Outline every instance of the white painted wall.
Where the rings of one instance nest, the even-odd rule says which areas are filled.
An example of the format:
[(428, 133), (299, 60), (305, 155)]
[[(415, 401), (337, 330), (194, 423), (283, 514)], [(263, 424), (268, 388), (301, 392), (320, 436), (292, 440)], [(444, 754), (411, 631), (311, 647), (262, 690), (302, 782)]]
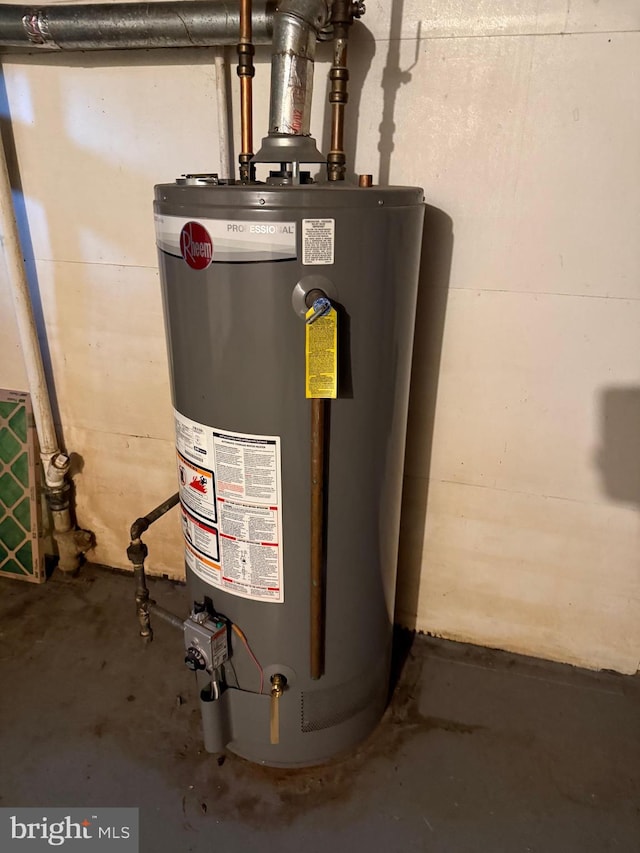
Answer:
[[(423, 185), (431, 205), (419, 311), (407, 461), (398, 609), (403, 622), (440, 635), (574, 663), (634, 672), (640, 657), (640, 204), (640, 9), (638, 0), (464, 0), (369, 0), (365, 27), (354, 33), (349, 143), (357, 148), (355, 168), (385, 181)], [(151, 211), (152, 185), (187, 171), (213, 170), (217, 163), (212, 50), (3, 59), (5, 86), (28, 230), (27, 256), (33, 260), (66, 445), (85, 459), (77, 483), (79, 520), (98, 534), (97, 561), (124, 567), (128, 523), (174, 490), (171, 413)], [(24, 387), (24, 376), (4, 280), (0, 288), (0, 387)], [(168, 517), (149, 532), (152, 572), (182, 575), (178, 519)], [(256, 92), (256, 136), (267, 122), (267, 51), (260, 50)], [(313, 131), (322, 140), (327, 50), (318, 64)]]

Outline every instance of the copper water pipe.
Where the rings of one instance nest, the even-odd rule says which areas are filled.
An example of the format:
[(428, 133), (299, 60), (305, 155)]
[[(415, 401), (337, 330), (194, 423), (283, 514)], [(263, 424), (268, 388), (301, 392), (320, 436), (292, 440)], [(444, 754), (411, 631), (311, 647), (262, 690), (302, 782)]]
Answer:
[(237, 73), (240, 78), (241, 117), (241, 151), (239, 156), (240, 170), (240, 177), (242, 181), (248, 181), (252, 179), (253, 168), (250, 161), (253, 156), (252, 79), (255, 73), (253, 62), (253, 57), (255, 50), (252, 40), (252, 0), (240, 0), (240, 27), (239, 42), (237, 47), (238, 57)]
[[(346, 80), (336, 76), (341, 72), (345, 73), (347, 66), (347, 42), (344, 38), (336, 39), (333, 66), (329, 75), (332, 82), (332, 90), (330, 95), (331, 103), (331, 144), (330, 148), (331, 154), (340, 156), (344, 159), (344, 125), (346, 98)], [(330, 173), (330, 180), (339, 180), (344, 179), (343, 171), (340, 176), (332, 177)], [(339, 101), (333, 98), (341, 97)]]
[(311, 401), (311, 460), (310, 569), (311, 592), (310, 597), (310, 671), (311, 679), (320, 679), (324, 670), (324, 613), (325, 601), (324, 578), (324, 469), (326, 400), (314, 397)]
[(240, 19), (239, 23), (240, 27), (239, 40), (242, 43), (251, 43), (252, 37), (252, 22), (251, 18), (252, 10), (252, 4), (251, 0), (240, 0)]
[(247, 155), (253, 156), (253, 134), (252, 111), (252, 78), (248, 76), (243, 76), (241, 79), (241, 153)]
[[(242, 154), (253, 154), (252, 94), (252, 76), (242, 76), (241, 81), (241, 136)], [(240, 0), (240, 36), (239, 41), (243, 44), (252, 44), (252, 0)]]
[(334, 32), (334, 52), (332, 65), (329, 72), (330, 87), (329, 100), (331, 107), (331, 145), (327, 160), (329, 181), (340, 181), (345, 179), (346, 167), (346, 159), (344, 147), (344, 127), (345, 107), (348, 100), (348, 87), (349, 73), (347, 65), (347, 51), (349, 31), (354, 16), (354, 7), (360, 5), (349, 0), (334, 0), (331, 16)]
[(331, 153), (344, 153), (344, 104), (332, 104), (331, 140)]

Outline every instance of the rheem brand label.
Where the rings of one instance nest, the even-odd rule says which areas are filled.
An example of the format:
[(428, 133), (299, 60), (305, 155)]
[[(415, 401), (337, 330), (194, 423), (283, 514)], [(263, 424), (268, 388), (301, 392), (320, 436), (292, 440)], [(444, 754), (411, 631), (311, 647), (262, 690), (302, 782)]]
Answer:
[(279, 261), (293, 261), (297, 259), (297, 222), (259, 219), (255, 221), (201, 218), (197, 222), (185, 217), (155, 214), (156, 244), (160, 251), (168, 255), (183, 259), (192, 269), (201, 270), (208, 268), (211, 264), (252, 263)]
[(206, 228), (199, 223), (194, 221), (189, 221), (182, 228), (180, 235), (180, 249), (183, 258), (190, 267), (197, 270), (201, 270), (206, 268), (212, 263), (213, 257), (213, 242)]

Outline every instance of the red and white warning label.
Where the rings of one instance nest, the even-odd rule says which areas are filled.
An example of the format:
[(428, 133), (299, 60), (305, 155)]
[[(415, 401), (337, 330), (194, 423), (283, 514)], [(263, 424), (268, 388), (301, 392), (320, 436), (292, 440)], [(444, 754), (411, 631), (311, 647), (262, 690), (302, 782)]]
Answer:
[(281, 456), (279, 437), (236, 433), (213, 428), (190, 420), (175, 411), (178, 468), (187, 564), (202, 580), (231, 594), (262, 601), (284, 602), (282, 544)]
[(177, 457), (181, 499), (183, 506), (205, 519), (212, 521), (216, 521), (216, 505), (214, 480), (212, 471), (196, 465), (191, 462), (178, 451)]
[(203, 556), (214, 562), (219, 563), (220, 555), (219, 536), (216, 528), (199, 520), (192, 515), (181, 504), (183, 534), (186, 542), (194, 550)]

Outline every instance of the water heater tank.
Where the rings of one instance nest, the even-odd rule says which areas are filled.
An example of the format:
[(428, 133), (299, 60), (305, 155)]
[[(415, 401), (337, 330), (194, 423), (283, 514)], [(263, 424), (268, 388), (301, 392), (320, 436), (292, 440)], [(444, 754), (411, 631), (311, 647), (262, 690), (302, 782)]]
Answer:
[[(177, 439), (177, 459), (189, 592), (198, 612), (206, 612), (220, 628), (220, 677), (213, 683), (207, 671), (199, 672), (205, 745), (211, 751), (227, 748), (251, 761), (289, 767), (319, 763), (353, 747), (370, 733), (384, 713), (388, 695), (401, 494), (411, 359), (423, 218), (423, 192), (415, 187), (356, 187), (343, 184), (283, 186), (208, 183), (203, 180), (156, 186), (155, 214)], [(325, 293), (338, 313), (338, 392), (328, 407), (326, 427), (324, 661), (322, 677), (313, 680), (310, 671), (310, 401), (306, 398), (305, 312), (315, 291)], [(272, 676), (282, 677), (280, 694), (273, 699)], [(274, 702), (278, 729), (274, 738)]]

